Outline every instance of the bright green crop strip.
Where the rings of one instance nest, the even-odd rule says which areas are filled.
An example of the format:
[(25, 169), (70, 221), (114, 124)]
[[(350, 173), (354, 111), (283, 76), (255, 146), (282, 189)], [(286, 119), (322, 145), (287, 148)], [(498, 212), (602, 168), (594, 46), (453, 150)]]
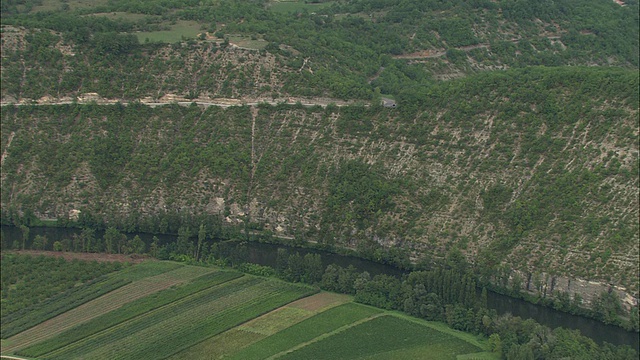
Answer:
[(189, 301), (162, 312), (137, 321), (128, 322), (123, 326), (108, 330), (105, 336), (90, 339), (81, 346), (71, 350), (57, 353), (51, 358), (116, 359), (160, 359), (171, 355), (239, 324), (308, 294), (314, 291), (306, 287), (248, 277), (226, 284), (227, 291), (208, 294), (202, 301)]
[(168, 289), (132, 302), (125, 306), (61, 333), (57, 336), (45, 341), (26, 348), (19, 353), (23, 355), (33, 357), (40, 357), (46, 354), (104, 330), (135, 317), (149, 312), (153, 310), (209, 288), (224, 283), (242, 276), (241, 273), (222, 271), (218, 271), (196, 278), (192, 282), (180, 287), (173, 289)]
[(317, 360), (332, 359), (350, 359), (374, 357), (389, 359), (405, 359), (409, 358), (432, 359), (456, 359), (456, 355), (481, 351), (482, 349), (453, 336), (413, 322), (387, 315), (379, 317), (352, 327), (319, 341), (310, 344), (283, 356), (282, 359), (313, 359)]
[(231, 359), (240, 360), (263, 359), (289, 349), (297, 345), (311, 340), (319, 336), (359, 320), (367, 318), (381, 312), (381, 310), (353, 303), (349, 303), (328, 310), (277, 333), (267, 338), (257, 342), (235, 354)]

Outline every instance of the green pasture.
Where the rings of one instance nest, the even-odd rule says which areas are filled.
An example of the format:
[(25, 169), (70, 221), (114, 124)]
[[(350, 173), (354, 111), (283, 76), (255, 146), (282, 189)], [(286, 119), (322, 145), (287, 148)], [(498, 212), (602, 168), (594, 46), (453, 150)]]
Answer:
[(133, 21), (132, 22), (148, 18), (156, 18), (156, 16), (149, 15), (145, 14), (130, 13), (124, 12), (107, 12), (103, 13), (94, 13), (87, 16), (101, 16), (113, 20), (117, 20), (121, 19), (124, 20)]
[(170, 30), (166, 30), (147, 32), (139, 32), (135, 33), (140, 43), (148, 42), (155, 42), (174, 43), (182, 41), (184, 39), (195, 39), (199, 33), (203, 32), (199, 23), (194, 21), (181, 20), (170, 26)]
[(53, 11), (57, 11), (62, 9), (63, 4), (67, 4), (70, 10), (82, 9), (106, 5), (108, 4), (108, 0), (68, 0), (64, 1), (60, 0), (43, 0), (41, 5), (35, 6), (32, 10), (32, 12)]
[(286, 13), (293, 12), (297, 13), (306, 10), (310, 13), (330, 6), (334, 2), (312, 3), (306, 3), (302, 1), (274, 1), (269, 5), (269, 9), (275, 12)]

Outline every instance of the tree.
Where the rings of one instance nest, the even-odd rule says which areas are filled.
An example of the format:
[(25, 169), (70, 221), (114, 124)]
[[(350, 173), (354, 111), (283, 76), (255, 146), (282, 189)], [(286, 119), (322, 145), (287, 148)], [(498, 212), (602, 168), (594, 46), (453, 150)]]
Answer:
[(115, 228), (113, 227), (109, 227), (105, 232), (104, 236), (105, 246), (105, 252), (109, 253), (109, 254), (113, 253), (114, 247), (118, 242), (121, 236), (120, 232)]
[(37, 250), (43, 250), (45, 249), (48, 242), (48, 240), (46, 236), (36, 235), (33, 241), (31, 248)]
[(302, 280), (305, 273), (305, 265), (303, 257), (297, 252), (295, 254), (291, 254), (288, 259), (288, 265), (284, 277), (287, 281), (298, 282)]
[(201, 249), (202, 249), (202, 245), (206, 238), (206, 229), (204, 225), (205, 224), (201, 224), (198, 233), (198, 239), (195, 256), (195, 259), (198, 260), (200, 259)]
[(502, 353), (502, 342), (499, 334), (495, 333), (489, 336), (489, 347), (491, 351), (499, 355), (503, 354)]
[(129, 246), (128, 246), (131, 253), (138, 254), (143, 254), (145, 249), (145, 244), (142, 240), (139, 235), (135, 235), (133, 239), (129, 242)]
[(92, 228), (84, 227), (81, 233), (82, 243), (82, 251), (86, 252), (90, 252), (94, 250), (95, 236), (95, 230)]
[(289, 254), (287, 249), (285, 248), (278, 248), (277, 250), (276, 261), (275, 269), (277, 274), (281, 276), (283, 276), (284, 275), (286, 271), (288, 266)]
[(157, 257), (158, 254), (159, 240), (157, 236), (153, 236), (152, 241), (150, 245), (150, 253), (154, 258)]
[(176, 253), (179, 254), (192, 256), (195, 254), (194, 243), (190, 240), (191, 236), (191, 229), (187, 226), (181, 226), (178, 230), (178, 236), (176, 244)]
[(511, 347), (507, 353), (506, 358), (508, 360), (534, 360), (534, 355), (532, 349), (526, 344), (521, 345), (515, 345)]
[(479, 307), (482, 308), (486, 309), (488, 304), (488, 295), (486, 287), (483, 287), (482, 290), (481, 294), (480, 299)]
[(30, 228), (24, 225), (21, 225), (20, 227), (22, 234), (22, 250), (25, 250), (26, 248), (26, 244), (29, 238)]
[(309, 253), (304, 256), (303, 262), (304, 264), (304, 274), (302, 278), (302, 282), (310, 284), (314, 284), (318, 282), (322, 279), (323, 271), (321, 256), (318, 254), (313, 254)]
[(638, 331), (640, 327), (639, 320), (639, 311), (638, 306), (633, 306), (630, 312), (628, 330), (634, 331)]
[(58, 252), (63, 250), (63, 247), (61, 242), (59, 241), (55, 241), (53, 244), (53, 251), (58, 251)]

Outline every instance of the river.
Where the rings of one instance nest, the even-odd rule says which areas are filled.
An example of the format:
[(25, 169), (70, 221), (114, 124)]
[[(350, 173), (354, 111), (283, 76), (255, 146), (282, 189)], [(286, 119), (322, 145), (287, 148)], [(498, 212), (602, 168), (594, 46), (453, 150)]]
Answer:
[[(500, 314), (510, 313), (525, 319), (530, 318), (551, 328), (562, 327), (570, 329), (576, 329), (600, 344), (607, 342), (617, 345), (629, 345), (640, 353), (640, 343), (638, 333), (630, 332), (618, 327), (604, 324), (595, 320), (560, 312), (554, 309), (530, 303), (496, 293), (488, 292), (488, 307), (495, 310)], [(401, 276), (403, 271), (394, 267), (350, 256), (345, 256), (317, 250), (297, 248), (288, 248), (290, 253), (298, 252), (302, 255), (309, 253), (316, 253), (321, 255), (324, 266), (335, 264), (345, 267), (351, 265), (360, 271), (368, 271), (371, 275), (384, 274)], [(286, 246), (251, 242), (246, 242), (249, 261), (262, 265), (275, 266), (278, 248), (287, 248)], [(46, 236), (48, 240), (47, 250), (52, 250), (52, 242), (68, 238), (72, 238), (74, 234), (79, 234), (80, 229), (32, 227), (30, 231), (30, 241), (37, 235)], [(21, 241), (23, 235), (18, 227), (2, 225), (0, 242), (3, 249), (10, 248), (14, 241)], [(154, 235), (143, 233), (128, 234), (129, 239), (138, 234), (146, 244), (150, 244)], [(160, 245), (175, 241), (176, 237), (171, 235), (156, 235), (159, 240)], [(97, 231), (96, 236), (100, 237), (104, 234)], [(29, 240), (27, 247), (31, 246)]]

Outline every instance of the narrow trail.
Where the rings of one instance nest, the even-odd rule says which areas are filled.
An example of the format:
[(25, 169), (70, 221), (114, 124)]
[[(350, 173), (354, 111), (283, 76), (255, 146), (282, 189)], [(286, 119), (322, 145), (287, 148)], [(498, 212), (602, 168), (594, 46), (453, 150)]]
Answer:
[(251, 195), (253, 188), (253, 184), (258, 161), (260, 160), (256, 160), (255, 147), (255, 132), (256, 118), (259, 111), (257, 107), (253, 106), (251, 109), (251, 154), (250, 167), (251, 165), (249, 182), (247, 190), (247, 200), (248, 202), (246, 210), (247, 219), (251, 219), (251, 208), (250, 203), (251, 199)]
[(256, 167), (257, 164), (255, 158), (255, 130), (256, 118), (258, 114), (258, 110), (256, 107), (252, 107), (251, 110), (252, 123), (251, 128), (251, 177), (250, 181), (252, 182), (255, 175)]

